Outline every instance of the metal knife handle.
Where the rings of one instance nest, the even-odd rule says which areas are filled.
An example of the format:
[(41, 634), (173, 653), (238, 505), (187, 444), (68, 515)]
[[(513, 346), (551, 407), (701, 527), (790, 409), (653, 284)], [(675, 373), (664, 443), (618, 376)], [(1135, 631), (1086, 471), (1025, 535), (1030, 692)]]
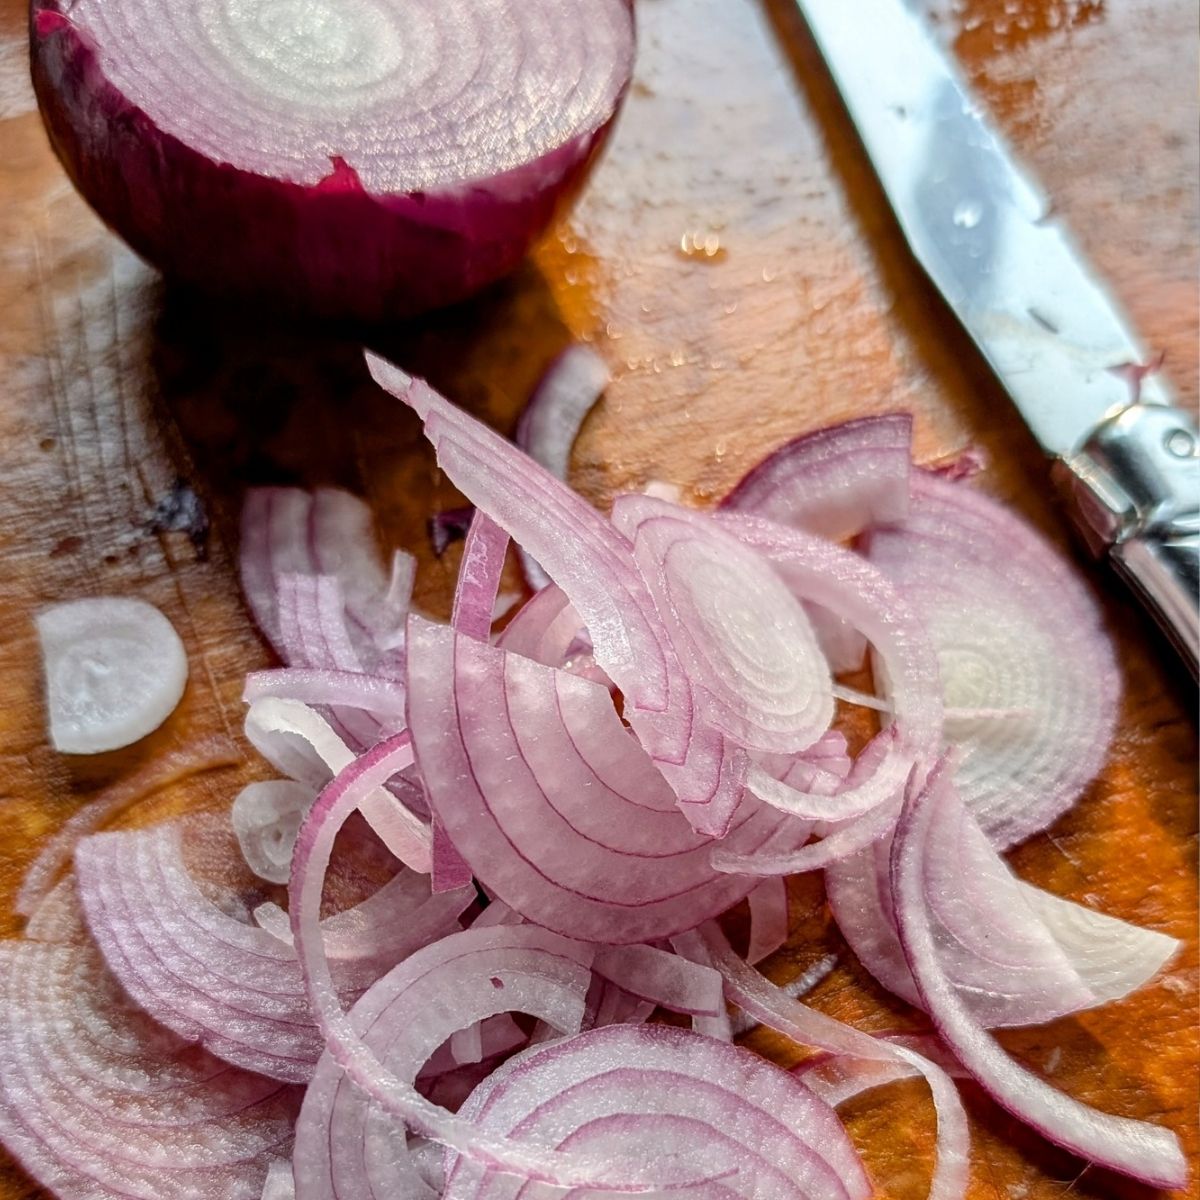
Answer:
[(1106, 555), (1174, 643), (1194, 676), (1200, 679), (1200, 436), (1192, 416), (1171, 405), (1137, 403), (1128, 406), (1100, 424), (1075, 455), (1056, 463), (1055, 474), (1079, 531), (1094, 555)]

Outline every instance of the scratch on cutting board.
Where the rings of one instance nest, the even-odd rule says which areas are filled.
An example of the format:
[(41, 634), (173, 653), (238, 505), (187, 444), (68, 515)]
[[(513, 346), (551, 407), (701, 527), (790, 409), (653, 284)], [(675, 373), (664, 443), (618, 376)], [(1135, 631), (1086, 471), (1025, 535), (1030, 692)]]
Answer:
[(25, 115), (36, 110), (36, 101), (30, 78), (27, 40), (23, 37), (0, 40), (0, 121)]

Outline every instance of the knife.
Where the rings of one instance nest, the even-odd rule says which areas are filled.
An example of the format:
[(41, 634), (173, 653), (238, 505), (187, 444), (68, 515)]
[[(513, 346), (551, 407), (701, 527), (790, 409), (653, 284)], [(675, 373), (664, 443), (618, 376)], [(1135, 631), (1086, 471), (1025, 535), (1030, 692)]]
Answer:
[(1177, 405), (1166, 383), (1143, 365), (1148, 361), (1127, 321), (1059, 222), (1039, 186), (1027, 175), (920, 20), (899, 0), (795, 0), (836, 84), (914, 256), (943, 296), (1052, 460), (1051, 473), (1084, 544), (1096, 557), (1105, 557), (1159, 623), (1196, 677), (1200, 626), (1200, 441), (1193, 417)]

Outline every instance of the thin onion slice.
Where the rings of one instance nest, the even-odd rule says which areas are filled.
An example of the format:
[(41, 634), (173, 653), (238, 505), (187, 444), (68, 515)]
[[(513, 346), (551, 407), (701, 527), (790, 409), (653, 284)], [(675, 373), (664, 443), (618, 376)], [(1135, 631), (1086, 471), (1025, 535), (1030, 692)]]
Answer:
[[(574, 343), (559, 353), (546, 370), (522, 412), (514, 436), (516, 444), (555, 476), (565, 482), (568, 478), (571, 450), (585, 419), (609, 384), (611, 376), (608, 366), (595, 350), (583, 343)], [(521, 560), (527, 582), (535, 592), (552, 582), (536, 561), (522, 551)]]
[(89, 203), (144, 257), (170, 275), (216, 294), (337, 319), (384, 321), (460, 300), (513, 270), (579, 182), (608, 131), (631, 73), (634, 44), (633, 12), (625, 0), (594, 0), (585, 8), (552, 0), (510, 2), (381, 0), (368, 4), (257, 8), (192, 6), (153, 13), (137, 2), (39, 0), (32, 25), (35, 89), (57, 152)]
[[(246, 715), (245, 734), (259, 752), (281, 771), (298, 781), (316, 789), (354, 760), (354, 753), (319, 715), (298, 701), (264, 698), (254, 702)], [(382, 788), (364, 798), (363, 815), (384, 844), (401, 861), (418, 872), (429, 873), (433, 863), (433, 833), (429, 825), (406, 804)]]
[[(747, 894), (756, 881), (714, 871), (709, 862), (710, 840), (690, 829), (663, 778), (617, 716), (604, 687), (454, 633), (451, 629), (412, 618), (407, 638), (412, 743), (431, 805), (461, 854), (484, 886), (525, 917), (565, 935), (603, 943), (630, 943), (662, 938), (721, 912)], [(748, 800), (734, 819), (730, 839), (748, 853), (766, 844), (782, 848), (803, 844), (809, 829)]]
[(802, 607), (765, 560), (704, 514), (647, 496), (623, 495), (614, 502), (613, 524), (632, 542), (634, 556), (692, 685), (698, 716), (748, 750), (770, 753), (796, 753), (812, 745), (829, 727), (834, 708), (828, 667)]
[[(411, 1086), (445, 1040), (499, 1014), (514, 1012), (531, 1014), (564, 1034), (580, 1030), (590, 978), (587, 948), (532, 926), (522, 925), (463, 931), (422, 949), (371, 987), (348, 1016), (364, 1044), (395, 1078)], [(423, 1196), (415, 1165), (406, 1153), (404, 1132), (349, 1082), (328, 1053), (320, 1062), (306, 1096), (297, 1127), (295, 1158), (298, 1200), (323, 1200), (331, 1195)]]
[(430, 1102), (380, 1060), (343, 1009), (320, 935), (321, 893), (337, 833), (369, 793), (412, 764), (413, 756), (408, 734), (398, 735), (372, 748), (343, 770), (322, 792), (304, 824), (297, 844), (289, 893), (289, 917), (312, 1012), (324, 1036), (328, 1054), (350, 1081), (392, 1119), (402, 1121), (411, 1131), (440, 1142), (485, 1165), (532, 1180), (550, 1182), (559, 1187), (601, 1188), (616, 1191), (644, 1191), (653, 1186), (640, 1168), (622, 1176), (601, 1162), (547, 1150), (544, 1146), (492, 1136), (465, 1119)]
[(718, 836), (725, 831), (740, 793), (747, 762), (744, 752), (698, 720), (688, 680), (660, 616), (635, 563), (631, 544), (602, 516), (565, 485), (487, 427), (467, 416), (428, 387), (375, 355), (366, 356), (375, 381), (420, 415), (443, 470), (463, 493), (534, 556), (569, 599), (589, 632), (596, 662), (624, 695), (624, 713), (642, 744), (667, 779), (696, 830)]
[(1176, 1137), (1171, 1131), (1148, 1123), (1101, 1112), (1067, 1096), (1009, 1057), (977, 1020), (942, 968), (931, 922), (928, 872), (930, 860), (937, 855), (942, 814), (953, 816), (956, 800), (949, 765), (943, 760), (921, 788), (911, 788), (894, 843), (891, 863), (893, 904), (907, 963), (936, 1029), (958, 1060), (1000, 1105), (1053, 1142), (1093, 1162), (1154, 1186), (1184, 1188), (1188, 1179), (1188, 1165)]
[(746, 960), (751, 964), (756, 964), (772, 954), (784, 945), (788, 937), (789, 919), (787, 886), (782, 877), (767, 878), (750, 892), (748, 897), (750, 913), (750, 940)]
[(59, 603), (37, 613), (36, 624), (44, 667), (50, 742), (57, 750), (72, 754), (95, 754), (128, 746), (154, 731), (172, 714), (183, 695), (188, 675), (187, 655), (180, 638), (166, 617), (155, 607), (137, 598), (101, 597)]
[(852, 420), (803, 435), (779, 448), (750, 471), (722, 501), (720, 507), (761, 517), (838, 542), (877, 525), (890, 525), (904, 519), (908, 511), (911, 464), (912, 419), (908, 414), (898, 413)]
[[(1128, 994), (1152, 976), (1179, 947), (1175, 940), (1153, 931), (1142, 930), (1050, 895), (1019, 880), (990, 843), (948, 782), (939, 831), (940, 852), (926, 866), (931, 925), (941, 968), (975, 1018), (985, 1027), (1039, 1024)], [(890, 838), (826, 869), (827, 894), (838, 926), (865, 967), (888, 989), (919, 1007), (922, 1000), (908, 968), (896, 928), (890, 893)]]
[(725, 979), (729, 998), (751, 1017), (803, 1045), (869, 1063), (891, 1065), (898, 1062), (919, 1073), (929, 1085), (938, 1118), (938, 1154), (929, 1194), (930, 1200), (958, 1200), (966, 1194), (969, 1171), (969, 1132), (965, 1112), (952, 1080), (938, 1064), (908, 1048), (867, 1035), (793, 999), (734, 954), (719, 928), (710, 922), (694, 935), (708, 952), (709, 960)]
[(308, 662), (302, 654), (293, 659), (282, 632), (280, 580), (298, 577), (325, 577), (335, 582), (343, 610), (315, 623), (335, 628), (343, 620), (356, 655), (367, 668), (385, 667), (401, 637), (416, 565), (410, 556), (396, 552), (389, 577), (379, 555), (370, 511), (362, 501), (338, 489), (261, 488), (248, 491), (242, 513), (240, 564), (242, 587), (259, 628), (292, 666), (329, 666), (326, 662)]
[(217, 1193), (225, 1200), (258, 1200), (270, 1161), (289, 1153), (299, 1096), (296, 1088), (229, 1066), (164, 1030), (129, 1001), (85, 936), (56, 943), (18, 941), (0, 947), (0, 1138), (31, 1176), (60, 1196), (88, 1196), (100, 1200), (207, 1200)]
[(1121, 676), (1098, 608), (1076, 572), (1042, 537), (1006, 508), (971, 487), (922, 472), (913, 474), (910, 514), (901, 526), (875, 530), (869, 537), (869, 559), (892, 580), (928, 630), (937, 652), (947, 710), (1009, 710), (1023, 714), (1019, 719), (966, 718), (947, 723), (947, 741), (962, 752), (956, 773), (962, 796), (996, 846), (1002, 850), (1046, 827), (1071, 806), (1102, 765), (1116, 722)]
[[(898, 814), (904, 783), (915, 762), (936, 752), (941, 737), (942, 709), (936, 657), (920, 623), (881, 573), (856, 555), (813, 536), (754, 517), (723, 512), (718, 518), (726, 528), (765, 557), (798, 597), (833, 608), (844, 614), (869, 640), (876, 656), (876, 672), (890, 703), (896, 735), (874, 744), (881, 760), (864, 764), (873, 768), (862, 785), (867, 792), (841, 791), (847, 810), (855, 815), (841, 824), (834, 819), (821, 842), (788, 853), (747, 855), (721, 845), (714, 848), (713, 861), (718, 869), (765, 875), (783, 875), (818, 868), (854, 853), (891, 833)], [(761, 770), (751, 770), (747, 781), (749, 790), (772, 802), (837, 818), (837, 798), (813, 810), (813, 802), (822, 800), (821, 789), (797, 789)]]
[[(200, 1044), (224, 1060), (279, 1080), (306, 1082), (321, 1052), (321, 1040), (311, 1016), (294, 950), (267, 931), (229, 914), (241, 907), (239, 894), (218, 878), (209, 884), (215, 894), (207, 897), (182, 860), (182, 825), (173, 823), (136, 832), (98, 834), (82, 842), (75, 854), (80, 896), (91, 931), (108, 964), (127, 991), (150, 1014), (181, 1037)], [(472, 897), (466, 892), (448, 909), (407, 913), (408, 920), (384, 919), (374, 923), (371, 937), (363, 939), (359, 958), (339, 960), (339, 984), (344, 994), (356, 995), (391, 965), (431, 938), (439, 937)]]
[[(712, 1200), (717, 1197), (866, 1199), (871, 1185), (835, 1113), (790, 1074), (740, 1048), (666, 1025), (608, 1026), (528, 1050), (491, 1075), (470, 1097), (460, 1112), (494, 1134), (547, 1139), (564, 1150), (639, 1164), (667, 1173), (683, 1164), (721, 1177), (685, 1192)], [(447, 1160), (445, 1200), (549, 1197), (549, 1189), (490, 1174), (460, 1157)]]

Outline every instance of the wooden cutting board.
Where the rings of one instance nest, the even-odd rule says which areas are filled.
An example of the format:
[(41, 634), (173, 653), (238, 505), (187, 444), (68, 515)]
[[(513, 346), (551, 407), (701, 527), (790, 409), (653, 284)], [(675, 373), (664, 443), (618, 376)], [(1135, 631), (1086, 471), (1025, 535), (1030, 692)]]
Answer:
[[(5, 936), (20, 933), (10, 905), (21, 874), (45, 836), (106, 787), (144, 795), (134, 820), (228, 802), (243, 782), (266, 774), (240, 737), (242, 675), (268, 660), (238, 596), (233, 564), (240, 493), (249, 481), (337, 482), (369, 497), (385, 538), (419, 555), (421, 606), (445, 613), (457, 555), (432, 558), (425, 520), (458, 497), (436, 470), (412, 417), (366, 383), (353, 334), (286, 327), (166, 288), (99, 227), (52, 159), (25, 81), (24, 11), (18, 0), (0, 0), (0, 763), (0, 918)], [(574, 481), (596, 503), (655, 478), (680, 484), (699, 500), (717, 497), (768, 450), (795, 433), (852, 415), (909, 408), (923, 460), (980, 446), (992, 463), (980, 482), (1062, 541), (1037, 449), (908, 260), (788, 0), (640, 0), (640, 67), (616, 137), (580, 205), (515, 278), (466, 307), (376, 335), (375, 344), (505, 431), (552, 353), (572, 339), (591, 340), (613, 365), (616, 380), (575, 447)], [(1109, 278), (1187, 403), (1197, 395), (1197, 43), (1193, 0), (926, 0), (975, 87), (1041, 176), (1090, 255)], [(1022, 875), (1063, 895), (1184, 939), (1187, 948), (1162, 977), (1129, 1001), (1002, 1039), (1027, 1065), (1100, 1108), (1168, 1123), (1197, 1154), (1196, 696), (1108, 578), (1083, 564), (1119, 644), (1127, 691), (1110, 765), (1070, 815), (1012, 855)], [(127, 752), (73, 760), (47, 748), (32, 613), (46, 602), (101, 593), (137, 594), (163, 607), (186, 640), (192, 675), (183, 704), (163, 729)], [(974, 1131), (972, 1197), (1144, 1196), (1145, 1192), (1045, 1147), (968, 1088)], [(866, 977), (831, 927), (818, 882), (792, 884), (794, 938), (767, 967), (782, 982), (832, 953), (838, 965), (810, 997), (818, 1007), (875, 1031), (919, 1024)], [(927, 1186), (933, 1117), (923, 1089), (912, 1083), (855, 1102), (846, 1114), (882, 1197), (923, 1197)], [(212, 529), (171, 531), (170, 501), (196, 493)], [(0, 1200), (37, 1195), (20, 1171), (3, 1160)], [(750, 1044), (788, 1064), (799, 1051), (760, 1032)], [(184, 753), (184, 768), (161, 766), (167, 750)]]

